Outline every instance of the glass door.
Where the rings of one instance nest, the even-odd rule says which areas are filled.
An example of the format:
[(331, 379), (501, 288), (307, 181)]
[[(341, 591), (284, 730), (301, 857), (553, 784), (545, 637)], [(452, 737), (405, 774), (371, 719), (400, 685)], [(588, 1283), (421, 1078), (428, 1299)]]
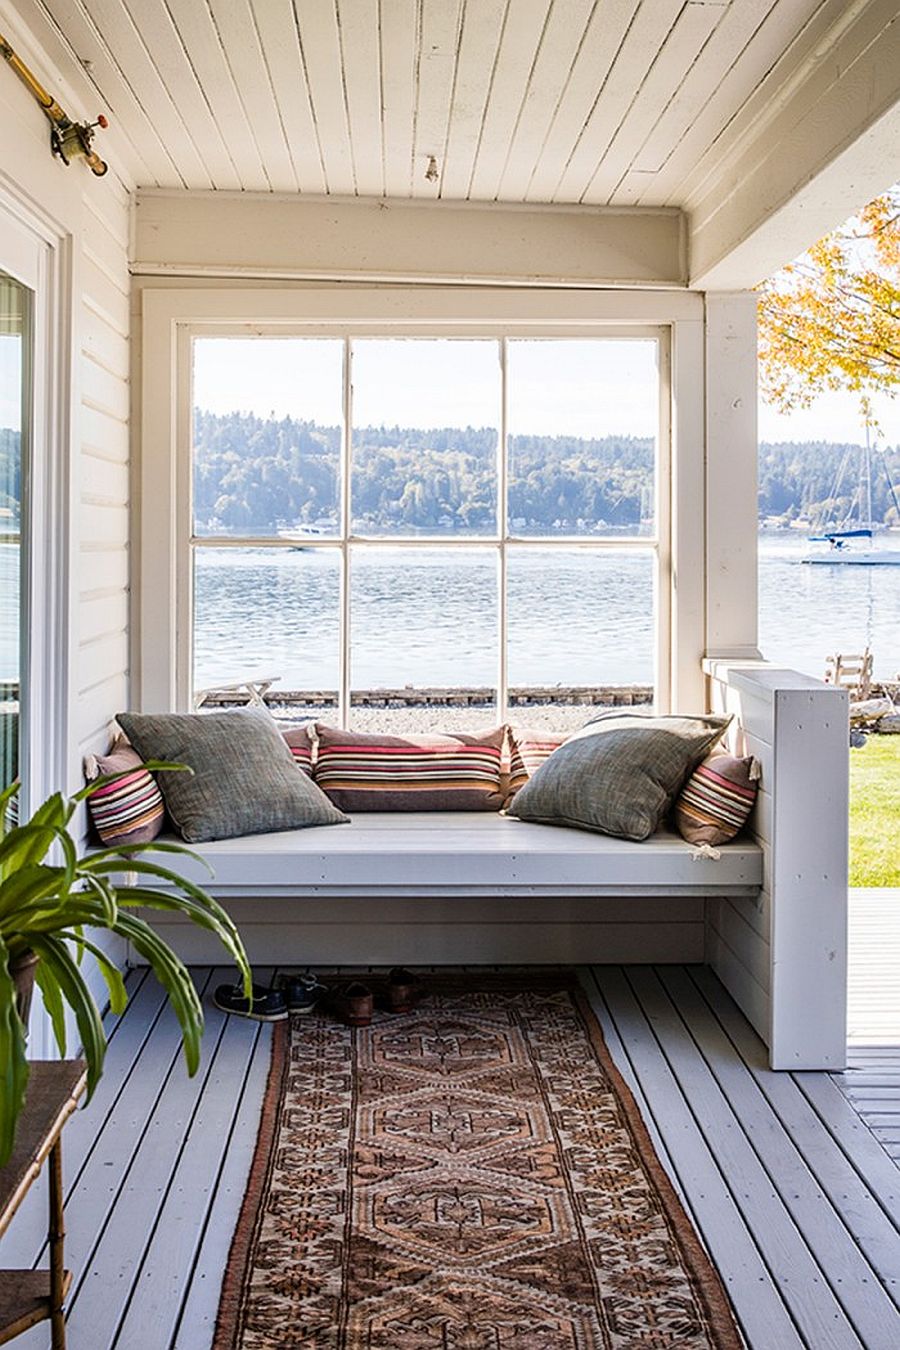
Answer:
[(20, 748), (26, 743), (21, 727), (24, 704), (23, 673), (27, 666), (25, 658), (25, 606), (23, 534), (27, 513), (25, 501), (29, 440), (28, 395), (31, 370), (31, 292), (11, 277), (0, 271), (0, 789), (21, 778)]

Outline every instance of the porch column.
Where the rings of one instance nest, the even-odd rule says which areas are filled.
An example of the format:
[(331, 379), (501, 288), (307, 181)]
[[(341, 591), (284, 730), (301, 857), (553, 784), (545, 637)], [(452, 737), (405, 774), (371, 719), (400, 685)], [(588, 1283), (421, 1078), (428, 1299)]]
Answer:
[(706, 474), (706, 657), (734, 659), (758, 659), (757, 642), (757, 370), (756, 297), (753, 292), (708, 292), (705, 298)]

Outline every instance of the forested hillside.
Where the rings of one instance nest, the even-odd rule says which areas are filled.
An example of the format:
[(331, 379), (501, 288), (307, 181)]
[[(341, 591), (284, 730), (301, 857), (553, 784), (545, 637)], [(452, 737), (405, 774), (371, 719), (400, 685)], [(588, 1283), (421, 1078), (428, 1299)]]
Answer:
[[(281, 525), (337, 519), (340, 429), (286, 418), (265, 420), (246, 414), (215, 415), (198, 411), (195, 424), (196, 457), (195, 508), (199, 528), (217, 527), (236, 532), (267, 532)], [(359, 429), (354, 436), (352, 497), (355, 526), (443, 531), (458, 528), (491, 530), (496, 513), (496, 432), (489, 428), (422, 430), (380, 427)], [(650, 510), (653, 449), (649, 440), (611, 436), (596, 440), (522, 435), (510, 439), (509, 504), (515, 527), (552, 532), (583, 523), (632, 530)], [(847, 515), (858, 480), (858, 448), (825, 443), (760, 445), (759, 516), (837, 520)], [(900, 524), (878, 454), (873, 467), (873, 518), (886, 523)], [(893, 482), (900, 483), (900, 449), (892, 447), (884, 457)], [(830, 496), (841, 465), (848, 460), (842, 488), (836, 497)]]

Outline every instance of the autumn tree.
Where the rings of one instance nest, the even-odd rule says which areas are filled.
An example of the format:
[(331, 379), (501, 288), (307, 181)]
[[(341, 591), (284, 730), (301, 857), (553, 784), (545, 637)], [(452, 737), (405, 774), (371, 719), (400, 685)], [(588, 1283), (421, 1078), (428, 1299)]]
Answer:
[(824, 390), (844, 390), (859, 394), (864, 416), (872, 421), (870, 399), (873, 394), (895, 395), (900, 385), (900, 188), (899, 184), (827, 236), (761, 286), (759, 302), (759, 345), (761, 390), (764, 397), (782, 411), (805, 407)]

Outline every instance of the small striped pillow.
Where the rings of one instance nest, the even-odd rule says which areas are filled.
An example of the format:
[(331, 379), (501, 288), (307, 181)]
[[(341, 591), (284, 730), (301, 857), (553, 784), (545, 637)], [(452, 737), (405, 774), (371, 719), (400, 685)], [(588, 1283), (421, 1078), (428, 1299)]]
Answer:
[(290, 751), (296, 766), (309, 777), (313, 778), (313, 754), (315, 742), (312, 729), (307, 725), (293, 727), (282, 731), (282, 735)]
[(552, 753), (562, 745), (570, 733), (566, 732), (555, 733), (542, 730), (532, 730), (510, 727), (510, 762), (508, 796), (509, 800), (528, 781)]
[(335, 804), (348, 813), (371, 811), (498, 811), (503, 804), (505, 784), (501, 761), (506, 728), (502, 727), (480, 734), (438, 734), (398, 736), (348, 732), (319, 723), (316, 728), (318, 746), (313, 779)]
[(155, 779), (145, 767), (142, 759), (130, 745), (119, 743), (106, 756), (90, 757), (85, 761), (85, 771), (88, 781), (111, 774), (119, 775), (116, 780), (97, 788), (87, 799), (91, 820), (103, 843), (109, 846), (150, 842), (158, 836), (163, 828), (165, 813), (162, 795)]
[(721, 753), (708, 757), (692, 772), (675, 803), (675, 824), (688, 843), (715, 846), (729, 842), (740, 832), (747, 820), (756, 800), (759, 769), (757, 761), (751, 757), (740, 758)]

